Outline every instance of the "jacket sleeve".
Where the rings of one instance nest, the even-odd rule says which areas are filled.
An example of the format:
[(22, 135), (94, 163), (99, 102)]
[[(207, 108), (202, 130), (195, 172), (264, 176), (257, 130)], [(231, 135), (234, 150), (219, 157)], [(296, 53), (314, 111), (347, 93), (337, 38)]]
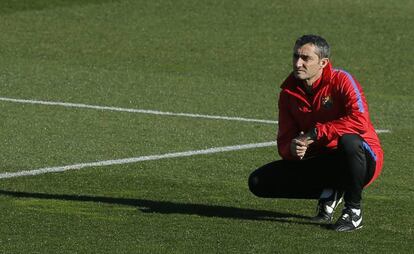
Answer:
[(338, 94), (341, 98), (340, 102), (344, 104), (345, 115), (335, 120), (324, 123), (317, 123), (316, 127), (318, 131), (317, 139), (319, 143), (326, 144), (338, 138), (344, 134), (364, 134), (368, 129), (368, 124), (369, 118), (367, 104), (360, 85), (348, 72), (340, 71), (337, 81)]
[(298, 132), (298, 127), (293, 118), (290, 112), (289, 107), (288, 95), (282, 90), (280, 94), (278, 103), (279, 115), (279, 119), (277, 139), (278, 152), (281, 157), (286, 160), (292, 160), (299, 159), (295, 157), (296, 156), (291, 155), (290, 148), (291, 140), (297, 137)]

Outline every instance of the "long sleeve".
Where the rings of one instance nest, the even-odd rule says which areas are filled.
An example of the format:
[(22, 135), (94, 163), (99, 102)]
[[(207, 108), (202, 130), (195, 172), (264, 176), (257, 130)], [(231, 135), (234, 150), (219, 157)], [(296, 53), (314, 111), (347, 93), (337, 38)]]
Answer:
[(340, 71), (338, 92), (345, 106), (345, 115), (335, 120), (323, 123), (317, 123), (316, 127), (318, 131), (318, 135), (317, 139), (319, 143), (324, 144), (330, 143), (330, 142), (347, 133), (363, 134), (368, 130), (369, 118), (367, 104), (360, 85), (350, 74), (344, 71)]
[(277, 139), (278, 151), (280, 156), (284, 159), (292, 160), (297, 158), (291, 155), (290, 148), (291, 140), (296, 137), (299, 131), (298, 127), (294, 121), (290, 112), (289, 105), (289, 99), (286, 93), (283, 91), (280, 93), (278, 105), (279, 111), (279, 123)]

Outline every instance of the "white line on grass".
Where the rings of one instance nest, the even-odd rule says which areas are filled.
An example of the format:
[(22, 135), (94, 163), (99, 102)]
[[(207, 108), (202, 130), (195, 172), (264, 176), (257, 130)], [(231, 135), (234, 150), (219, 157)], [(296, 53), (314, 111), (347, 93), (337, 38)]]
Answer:
[(376, 129), (375, 131), (378, 133), (391, 133), (391, 131), (387, 129)]
[(36, 100), (18, 99), (12, 98), (0, 97), (0, 101), (20, 103), (29, 104), (34, 104), (54, 106), (59, 106), (77, 108), (82, 108), (102, 110), (114, 111), (134, 113), (138, 113), (158, 115), (179, 116), (184, 117), (199, 118), (212, 119), (223, 120), (236, 121), (253, 122), (271, 124), (277, 124), (279, 121), (260, 119), (255, 119), (239, 117), (233, 117), (212, 115), (208, 115), (187, 113), (183, 113), (167, 112), (152, 110), (136, 109), (116, 107), (104, 106), (93, 105), (74, 103), (61, 102), (47, 101)]
[(78, 170), (86, 168), (107, 166), (114, 165), (127, 164), (139, 162), (144, 161), (157, 160), (170, 158), (185, 157), (197, 155), (210, 154), (217, 153), (240, 150), (250, 149), (264, 147), (275, 146), (277, 142), (265, 142), (261, 143), (255, 143), (239, 145), (232, 146), (218, 147), (200, 150), (194, 150), (182, 152), (170, 153), (155, 155), (144, 156), (112, 160), (99, 161), (95, 162), (86, 163), (82, 163), (71, 165), (53, 167), (39, 168), (41, 169), (28, 170), (16, 172), (6, 172), (0, 174), (0, 179), (13, 178), (27, 176), (31, 176), (43, 174), (50, 173), (62, 172), (72, 170)]
[[(114, 111), (134, 113), (139, 113), (159, 115), (178, 116), (196, 118), (200, 118), (222, 120), (236, 121), (253, 122), (271, 124), (278, 124), (278, 121), (262, 119), (257, 119), (238, 117), (233, 117), (212, 115), (208, 115), (187, 113), (183, 113), (167, 112), (152, 110), (136, 109), (116, 107), (91, 105), (75, 103), (58, 102), (50, 101), (19, 99), (3, 97), (0, 97), (0, 101), (20, 103), (29, 104), (34, 104), (55, 106), (59, 106), (77, 108), (82, 108), (102, 110)], [(385, 129), (377, 129), (376, 132), (379, 133), (389, 133), (392, 131)]]
[[(62, 172), (70, 170), (77, 170), (90, 167), (98, 167), (112, 165), (134, 163), (142, 161), (156, 160), (168, 158), (184, 157), (203, 154), (207, 154), (231, 151), (264, 147), (271, 146), (275, 146), (277, 142), (266, 142), (264, 143), (257, 143), (223, 147), (218, 147), (201, 150), (197, 150), (182, 152), (145, 156), (130, 158), (94, 162), (54, 167), (50, 167), (16, 172), (8, 172), (0, 173), (0, 179), (10, 178), (35, 175), (56, 172)], [(58, 106), (78, 108), (84, 108), (115, 111), (151, 114), (162, 115), (179, 116), (214, 119), (252, 122), (268, 123), (273, 124), (278, 124), (278, 121), (245, 118), (195, 114), (183, 113), (164, 112), (151, 110), (136, 109), (102, 106), (72, 103), (45, 101), (19, 99), (0, 97), (0, 101), (30, 104), (34, 104)], [(389, 133), (392, 131), (377, 129), (376, 133)]]

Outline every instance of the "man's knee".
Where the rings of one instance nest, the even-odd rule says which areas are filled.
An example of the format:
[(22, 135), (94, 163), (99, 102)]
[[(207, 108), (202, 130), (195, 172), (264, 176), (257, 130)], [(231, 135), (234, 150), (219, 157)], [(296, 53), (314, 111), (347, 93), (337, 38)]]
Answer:
[(259, 176), (257, 176), (256, 172), (254, 172), (249, 176), (248, 183), (249, 189), (253, 194), (257, 196), (262, 196), (260, 195), (259, 186)]
[(359, 135), (355, 134), (345, 134), (339, 138), (338, 144), (338, 148), (342, 150), (345, 154), (354, 154), (363, 152), (363, 143), (362, 145), (363, 140)]

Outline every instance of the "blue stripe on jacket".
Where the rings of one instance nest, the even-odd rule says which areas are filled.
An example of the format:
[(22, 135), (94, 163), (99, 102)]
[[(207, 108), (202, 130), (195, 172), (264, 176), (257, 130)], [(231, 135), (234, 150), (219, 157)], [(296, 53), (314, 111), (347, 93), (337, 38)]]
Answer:
[(361, 96), (361, 94), (357, 85), (352, 75), (347, 72), (343, 70), (337, 70), (343, 72), (350, 80), (351, 82), (357, 97), (357, 101), (359, 109), (359, 111), (363, 113), (364, 112), (364, 108)]

